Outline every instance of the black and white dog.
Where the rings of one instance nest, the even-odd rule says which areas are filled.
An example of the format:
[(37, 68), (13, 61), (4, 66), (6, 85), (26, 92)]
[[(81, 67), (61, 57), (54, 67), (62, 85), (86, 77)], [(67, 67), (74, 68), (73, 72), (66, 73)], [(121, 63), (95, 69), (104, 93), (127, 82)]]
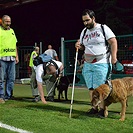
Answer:
[[(63, 90), (65, 94), (65, 100), (68, 100), (67, 95), (68, 88), (69, 84), (73, 83), (73, 79), (74, 75), (72, 74), (70, 75), (62, 76), (60, 79), (58, 85), (57, 83), (58, 97), (59, 102), (60, 100), (60, 96), (63, 95)], [(75, 83), (78, 83), (80, 80), (76, 75), (75, 78)]]

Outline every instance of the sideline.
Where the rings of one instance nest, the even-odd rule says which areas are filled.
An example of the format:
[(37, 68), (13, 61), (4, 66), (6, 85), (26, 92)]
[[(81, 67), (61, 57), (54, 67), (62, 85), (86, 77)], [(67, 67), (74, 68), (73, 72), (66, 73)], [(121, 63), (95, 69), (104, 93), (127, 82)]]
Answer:
[(14, 127), (6, 124), (3, 124), (1, 121), (0, 123), (0, 127), (13, 131), (20, 133), (34, 133), (32, 132), (31, 132), (17, 128)]

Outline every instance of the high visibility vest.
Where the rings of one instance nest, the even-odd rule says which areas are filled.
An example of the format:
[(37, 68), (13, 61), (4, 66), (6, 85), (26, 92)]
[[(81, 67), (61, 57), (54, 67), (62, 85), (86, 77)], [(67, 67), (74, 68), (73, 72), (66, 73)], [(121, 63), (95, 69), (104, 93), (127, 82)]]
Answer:
[(13, 29), (10, 28), (10, 30), (4, 30), (0, 25), (0, 57), (9, 56), (15, 56), (16, 58), (16, 47), (17, 39), (13, 30)]
[(29, 66), (32, 67), (34, 66), (33, 61), (33, 56), (35, 53), (36, 57), (38, 55), (34, 50), (31, 54), (30, 59)]

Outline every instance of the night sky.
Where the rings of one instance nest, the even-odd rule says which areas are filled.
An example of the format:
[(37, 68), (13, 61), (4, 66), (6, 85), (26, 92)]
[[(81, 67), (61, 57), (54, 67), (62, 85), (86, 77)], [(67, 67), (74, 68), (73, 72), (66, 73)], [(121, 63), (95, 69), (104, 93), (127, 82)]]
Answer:
[[(30, 45), (34, 45), (35, 42), (39, 43), (40, 42), (44, 43), (43, 44), (43, 49), (46, 49), (48, 44), (51, 43), (56, 50), (58, 51), (61, 44), (60, 43), (61, 37), (64, 37), (66, 41), (67, 40), (73, 40), (78, 39), (81, 31), (84, 27), (81, 18), (82, 11), (87, 8), (95, 11), (103, 5), (99, 3), (97, 5), (96, 1), (99, 1), (97, 0), (42, 0), (38, 2), (35, 2), (14, 7), (0, 11), (0, 17), (4, 14), (8, 14), (12, 19), (12, 23), (11, 27), (15, 30), (16, 35), (18, 39), (19, 45), (25, 45), (23, 46)], [(117, 6), (124, 9), (132, 8), (132, 4), (128, 3), (131, 2), (131, 0), (127, 0), (123, 2), (121, 1), (123, 0), (119, 0), (119, 2), (117, 2)], [(97, 20), (100, 24), (105, 22), (104, 18), (100, 17), (102, 18)], [(128, 27), (129, 25), (132, 29), (132, 22), (128, 22)], [(123, 15), (127, 15), (129, 14), (125, 14)], [(110, 11), (113, 12), (113, 10)]]

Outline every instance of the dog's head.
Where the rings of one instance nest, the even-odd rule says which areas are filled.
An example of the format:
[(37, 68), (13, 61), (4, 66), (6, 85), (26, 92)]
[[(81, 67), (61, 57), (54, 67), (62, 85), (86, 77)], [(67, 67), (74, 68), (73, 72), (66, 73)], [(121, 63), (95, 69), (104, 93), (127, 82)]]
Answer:
[(107, 98), (110, 92), (110, 89), (108, 85), (107, 84), (103, 84), (101, 85), (93, 91), (92, 96), (92, 101), (91, 102), (92, 106), (98, 106), (101, 102)]
[(98, 107), (99, 103), (101, 103), (100, 96), (99, 92), (95, 90), (94, 90), (92, 94), (92, 101), (91, 102), (92, 106), (96, 107), (97, 105)]
[[(72, 83), (73, 83), (73, 79), (74, 75), (65, 75), (67, 76), (62, 76), (60, 79), (60, 81), (58, 85), (62, 86), (60, 85), (64, 86), (67, 86)], [(76, 75), (75, 78), (75, 83), (78, 83), (80, 80)]]

